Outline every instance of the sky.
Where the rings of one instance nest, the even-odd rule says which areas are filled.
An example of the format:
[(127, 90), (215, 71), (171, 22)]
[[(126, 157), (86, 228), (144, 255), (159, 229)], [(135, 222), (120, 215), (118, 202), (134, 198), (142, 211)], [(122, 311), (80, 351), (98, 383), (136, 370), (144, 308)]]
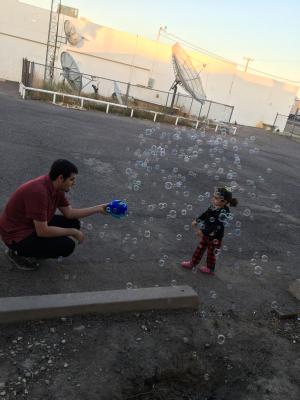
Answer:
[[(174, 39), (168, 35), (172, 34), (196, 46), (242, 65), (246, 63), (245, 56), (254, 59), (249, 63), (249, 67), (294, 81), (300, 86), (300, 37), (299, 33), (300, 19), (300, 2), (296, 0), (275, 1), (271, 0), (252, 0), (247, 2), (240, 0), (138, 0), (62, 0), (62, 4), (79, 9), (79, 16), (84, 17), (95, 23), (156, 40), (160, 26), (166, 26), (166, 34), (162, 34), (159, 40), (166, 43), (174, 43)], [(50, 9), (51, 0), (22, 0), (23, 2)]]

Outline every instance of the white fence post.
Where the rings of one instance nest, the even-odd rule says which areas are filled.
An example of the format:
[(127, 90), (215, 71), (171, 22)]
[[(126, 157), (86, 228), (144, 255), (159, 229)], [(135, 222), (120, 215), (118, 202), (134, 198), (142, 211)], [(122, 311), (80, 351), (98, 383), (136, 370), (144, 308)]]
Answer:
[(134, 109), (132, 108), (130, 117), (132, 118), (133, 116)]
[(177, 117), (175, 123), (176, 126), (178, 123), (179, 117)]
[(154, 115), (154, 117), (153, 121), (156, 122), (157, 114), (156, 112)]
[(53, 96), (53, 104), (57, 103), (56, 102), (56, 93), (54, 93)]
[(199, 124), (199, 121), (197, 121), (195, 129), (197, 129)]
[(81, 108), (83, 108), (84, 99), (82, 97), (81, 100)]
[(109, 111), (109, 104), (108, 102), (106, 109), (106, 113), (110, 112)]

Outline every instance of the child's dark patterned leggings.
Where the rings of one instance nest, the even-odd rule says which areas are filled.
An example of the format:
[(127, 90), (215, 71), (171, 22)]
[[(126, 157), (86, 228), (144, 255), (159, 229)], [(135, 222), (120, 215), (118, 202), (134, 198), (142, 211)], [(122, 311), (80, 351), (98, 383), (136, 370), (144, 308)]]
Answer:
[(207, 267), (213, 271), (214, 271), (215, 267), (216, 259), (216, 254), (219, 250), (221, 246), (222, 241), (220, 240), (215, 239), (211, 240), (208, 236), (203, 236), (192, 257), (192, 264), (195, 266), (199, 263), (206, 249), (207, 249)]

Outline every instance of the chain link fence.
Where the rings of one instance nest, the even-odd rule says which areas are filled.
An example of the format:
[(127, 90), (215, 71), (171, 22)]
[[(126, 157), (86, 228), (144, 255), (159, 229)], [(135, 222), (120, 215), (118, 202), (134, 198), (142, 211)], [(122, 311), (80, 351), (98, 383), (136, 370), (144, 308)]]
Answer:
[[(75, 84), (70, 83), (68, 72), (56, 67), (54, 68), (52, 81), (45, 81), (44, 78), (45, 65), (23, 59), (22, 82), (25, 86), (41, 89), (52, 90), (64, 93), (71, 93), (82, 96), (121, 104), (143, 110), (149, 110), (165, 114), (170, 114), (187, 118), (193, 118), (198, 120), (222, 122), (229, 123), (233, 112), (233, 106), (206, 100), (202, 104), (194, 99), (190, 96), (179, 93), (176, 94), (173, 107), (171, 109), (171, 104), (173, 96), (173, 92), (167, 92), (140, 85), (134, 85), (128, 82), (124, 82), (82, 73), (77, 73), (76, 79), (77, 89)], [(42, 96), (34, 94), (33, 96)]]
[(300, 115), (296, 115), (292, 117), (285, 115), (277, 113), (274, 122), (273, 126), (273, 130), (276, 132), (282, 132), (282, 134), (289, 136), (296, 136), (300, 138)]

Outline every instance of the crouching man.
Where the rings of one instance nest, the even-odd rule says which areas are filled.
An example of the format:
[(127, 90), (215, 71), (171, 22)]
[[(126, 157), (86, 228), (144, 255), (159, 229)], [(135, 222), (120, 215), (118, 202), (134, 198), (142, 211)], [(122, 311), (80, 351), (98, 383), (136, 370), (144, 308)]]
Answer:
[[(1, 238), (8, 248), (8, 255), (10, 259), (19, 269), (32, 270), (38, 267), (37, 259), (68, 257), (74, 250), (76, 242), (80, 243), (84, 241), (84, 236), (80, 229), (79, 219), (98, 213), (105, 214), (106, 204), (102, 204), (92, 207), (76, 209), (71, 206), (65, 195), (75, 183), (78, 168), (68, 160), (58, 159), (52, 165), (48, 175), (38, 177), (23, 184), (12, 194), (0, 216), (0, 232)], [(58, 208), (62, 215), (54, 214)]]

